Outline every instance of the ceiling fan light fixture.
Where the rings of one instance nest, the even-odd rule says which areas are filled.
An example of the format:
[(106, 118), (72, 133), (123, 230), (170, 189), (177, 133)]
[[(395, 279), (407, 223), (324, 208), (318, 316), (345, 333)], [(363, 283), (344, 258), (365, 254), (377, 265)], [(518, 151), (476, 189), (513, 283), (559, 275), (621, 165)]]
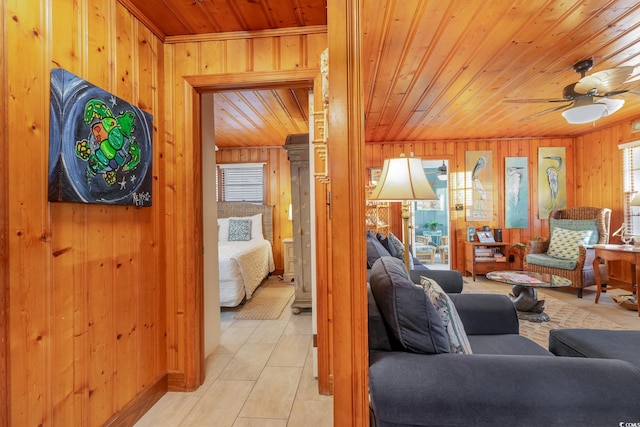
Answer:
[(562, 112), (562, 116), (566, 119), (569, 124), (582, 124), (595, 121), (604, 115), (608, 107), (604, 104), (600, 103), (592, 103), (594, 104), (582, 105), (573, 107)]

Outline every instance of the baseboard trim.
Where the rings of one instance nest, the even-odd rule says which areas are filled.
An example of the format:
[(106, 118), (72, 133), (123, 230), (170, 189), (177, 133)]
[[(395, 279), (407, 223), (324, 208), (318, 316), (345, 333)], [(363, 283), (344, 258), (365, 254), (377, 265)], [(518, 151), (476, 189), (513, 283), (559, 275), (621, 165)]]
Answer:
[(106, 422), (104, 426), (114, 427), (119, 426), (131, 426), (143, 416), (168, 390), (168, 376), (165, 372), (154, 384), (145, 389)]
[(186, 380), (185, 373), (181, 371), (169, 371), (168, 374), (168, 391), (176, 391), (180, 392), (189, 391), (186, 387)]

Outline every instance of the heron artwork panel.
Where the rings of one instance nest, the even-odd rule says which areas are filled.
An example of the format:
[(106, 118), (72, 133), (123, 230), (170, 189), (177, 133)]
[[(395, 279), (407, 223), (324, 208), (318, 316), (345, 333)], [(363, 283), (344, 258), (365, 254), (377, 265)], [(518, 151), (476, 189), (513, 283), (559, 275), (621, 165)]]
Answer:
[(539, 147), (538, 152), (538, 209), (539, 219), (548, 219), (551, 211), (557, 209), (563, 209), (567, 207), (566, 174), (566, 158), (565, 147)]
[(50, 202), (70, 202), (142, 206), (152, 206), (152, 145), (153, 123), (152, 115), (77, 76), (63, 69), (57, 68), (51, 70), (50, 103), (50, 148), (48, 178), (48, 196)]
[(467, 200), (466, 221), (493, 221), (493, 206), (494, 202), (493, 191), (493, 178), (492, 174), (493, 168), (491, 151), (466, 151), (465, 156), (467, 183)]
[(505, 157), (505, 194), (504, 198), (505, 202), (505, 228), (511, 228), (524, 229), (528, 228), (529, 208), (529, 182), (528, 157)]

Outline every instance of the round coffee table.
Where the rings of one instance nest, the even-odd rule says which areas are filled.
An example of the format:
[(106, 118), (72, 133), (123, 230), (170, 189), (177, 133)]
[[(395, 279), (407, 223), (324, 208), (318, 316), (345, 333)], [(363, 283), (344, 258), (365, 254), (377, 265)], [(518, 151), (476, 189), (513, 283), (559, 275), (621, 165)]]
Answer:
[(537, 293), (537, 288), (549, 288), (570, 286), (572, 282), (568, 279), (554, 275), (522, 271), (494, 271), (486, 274), (486, 278), (499, 283), (503, 283), (513, 285), (510, 296), (518, 313), (519, 319), (535, 322), (545, 322), (550, 320), (549, 316), (544, 312), (544, 300), (538, 300)]

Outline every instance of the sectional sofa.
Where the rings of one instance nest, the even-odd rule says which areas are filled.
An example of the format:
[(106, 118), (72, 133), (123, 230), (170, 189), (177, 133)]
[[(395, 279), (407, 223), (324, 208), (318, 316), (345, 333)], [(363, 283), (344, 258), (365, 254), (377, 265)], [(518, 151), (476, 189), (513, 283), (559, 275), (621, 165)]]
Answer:
[[(448, 294), (462, 323), (473, 354), (451, 354), (445, 326), (424, 289), (416, 285), (400, 260), (393, 257), (381, 257), (372, 267), (369, 278), (369, 341), (370, 355), (369, 372), (371, 417), (372, 425), (379, 426), (612, 426), (627, 422), (640, 422), (640, 369), (628, 361), (586, 357), (558, 357), (532, 341), (520, 335), (517, 314), (508, 297), (498, 295)], [(462, 280), (459, 272), (437, 272), (440, 285), (447, 292), (460, 292)], [(415, 281), (418, 274), (432, 277), (435, 272), (426, 270), (412, 275)]]

